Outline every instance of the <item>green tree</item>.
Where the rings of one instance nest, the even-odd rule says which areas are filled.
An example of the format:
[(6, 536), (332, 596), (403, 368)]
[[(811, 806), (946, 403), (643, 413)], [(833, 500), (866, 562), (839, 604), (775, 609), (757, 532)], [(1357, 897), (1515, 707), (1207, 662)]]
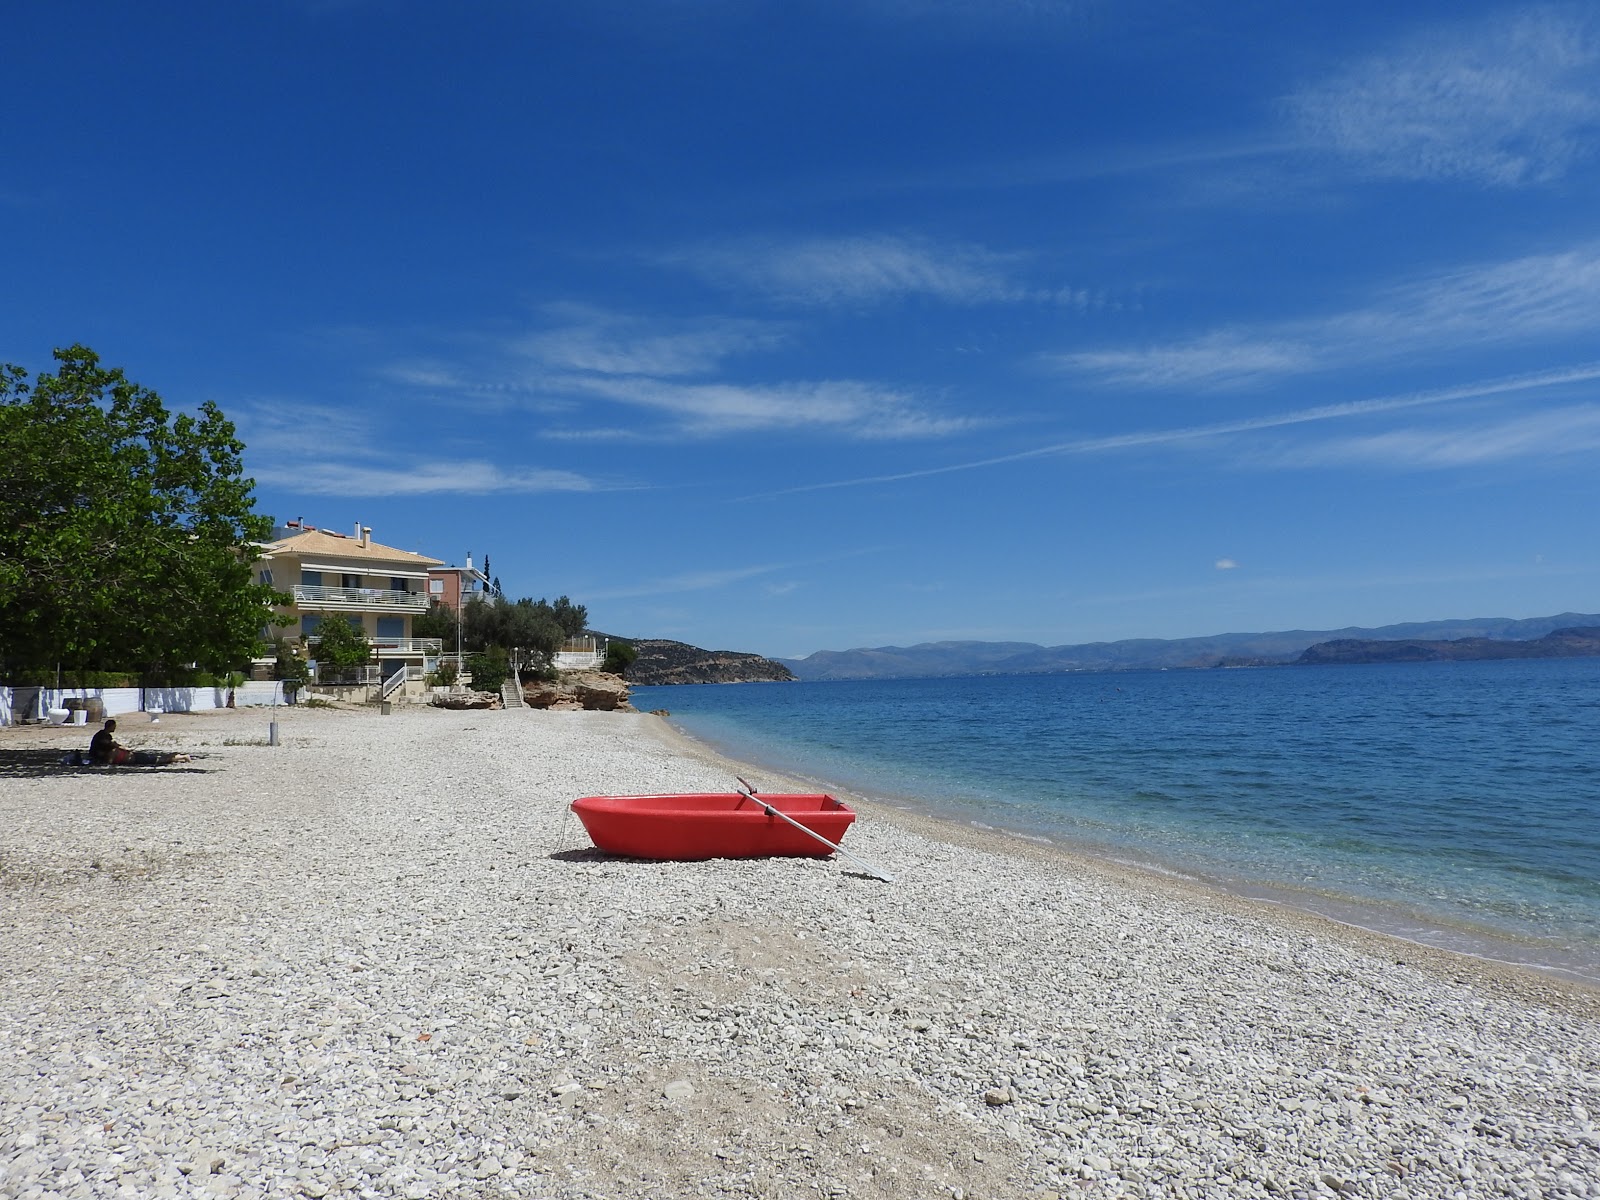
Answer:
[(372, 654), (370, 642), (364, 630), (341, 617), (324, 618), (310, 637), (315, 643), (314, 653), (319, 665), (342, 670), (367, 664)]
[[(587, 606), (573, 604), (567, 596), (561, 595), (550, 607), (553, 618), (563, 631), (566, 638), (575, 638), (582, 634), (587, 624)], [(541, 600), (540, 604), (546, 603)]]
[(253, 512), (253, 480), (242, 476), (242, 444), (219, 408), (207, 400), (196, 415), (170, 415), (158, 394), (128, 380), (120, 369), (105, 369), (91, 350), (79, 345), (54, 352), (58, 370), (29, 382), (22, 367), (0, 365), (0, 667), (9, 672), (61, 664), (80, 669), (139, 669), (149, 679), (171, 678), (190, 663), (218, 673), (240, 667), (255, 655), (274, 600), (283, 600), (270, 587), (252, 582), (255, 545), (271, 536), (272, 521)]
[(282, 682), (285, 694), (291, 697), (304, 685), (309, 676), (308, 662), (300, 655), (291, 641), (285, 637), (280, 637), (274, 640), (275, 663), (274, 668), (274, 678)]
[(447, 651), (454, 652), (457, 631), (458, 615), (454, 609), (437, 600), (433, 600), (426, 611), (413, 617), (413, 636), (420, 638), (428, 637), (439, 638)]
[(470, 677), (470, 685), (475, 691), (498, 692), (511, 672), (507, 650), (498, 646), (490, 646), (484, 650), (466, 657), (466, 664)]
[(608, 643), (606, 654), (601, 670), (606, 673), (622, 675), (638, 657), (638, 651), (631, 643), (617, 639), (611, 639)]

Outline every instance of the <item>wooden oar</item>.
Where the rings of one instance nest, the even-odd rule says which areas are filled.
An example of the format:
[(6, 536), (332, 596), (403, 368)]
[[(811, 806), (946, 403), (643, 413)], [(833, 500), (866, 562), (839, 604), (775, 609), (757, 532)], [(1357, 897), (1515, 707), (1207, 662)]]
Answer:
[(779, 817), (804, 833), (860, 866), (874, 876), (885, 882), (894, 883), (894, 878), (890, 874), (843, 849), (841, 846), (825, 838), (803, 824), (769, 804), (756, 793), (756, 789), (741, 777), (735, 777), (741, 786), (738, 791), (762, 806), (766, 815)]

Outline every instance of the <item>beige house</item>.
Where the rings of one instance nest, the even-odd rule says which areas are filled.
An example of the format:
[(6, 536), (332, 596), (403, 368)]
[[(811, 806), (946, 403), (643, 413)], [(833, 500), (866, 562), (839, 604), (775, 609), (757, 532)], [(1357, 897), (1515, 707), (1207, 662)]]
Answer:
[(303, 639), (310, 658), (316, 658), (317, 628), (326, 620), (345, 620), (363, 631), (374, 649), (374, 659), (363, 675), (369, 682), (382, 682), (384, 696), (410, 679), (419, 683), (441, 652), (441, 639), (413, 637), (412, 619), (427, 610), (429, 570), (443, 565), (441, 560), (373, 542), (370, 528), (357, 525), (351, 535), (292, 522), (276, 530), (276, 539), (264, 545), (256, 568), (259, 580), (292, 597), (292, 606), (280, 608), (267, 632), (269, 638)]

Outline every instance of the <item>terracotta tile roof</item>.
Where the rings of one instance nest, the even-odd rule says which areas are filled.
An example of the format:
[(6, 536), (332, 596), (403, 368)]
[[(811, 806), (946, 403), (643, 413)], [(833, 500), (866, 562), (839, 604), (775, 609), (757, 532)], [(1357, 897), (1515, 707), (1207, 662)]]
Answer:
[(425, 568), (442, 566), (444, 561), (370, 541), (364, 545), (358, 539), (318, 529), (303, 532), (266, 544), (265, 550), (268, 555), (283, 553), (335, 556), (342, 559), (370, 560), (376, 563), (405, 563)]

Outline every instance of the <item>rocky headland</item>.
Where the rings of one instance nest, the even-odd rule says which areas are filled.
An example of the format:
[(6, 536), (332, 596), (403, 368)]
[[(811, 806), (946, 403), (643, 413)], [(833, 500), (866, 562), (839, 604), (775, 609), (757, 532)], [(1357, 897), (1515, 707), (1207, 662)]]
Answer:
[(751, 653), (706, 650), (676, 641), (656, 639), (629, 640), (639, 655), (624, 674), (627, 682), (641, 686), (688, 684), (792, 681), (796, 676), (783, 664)]

